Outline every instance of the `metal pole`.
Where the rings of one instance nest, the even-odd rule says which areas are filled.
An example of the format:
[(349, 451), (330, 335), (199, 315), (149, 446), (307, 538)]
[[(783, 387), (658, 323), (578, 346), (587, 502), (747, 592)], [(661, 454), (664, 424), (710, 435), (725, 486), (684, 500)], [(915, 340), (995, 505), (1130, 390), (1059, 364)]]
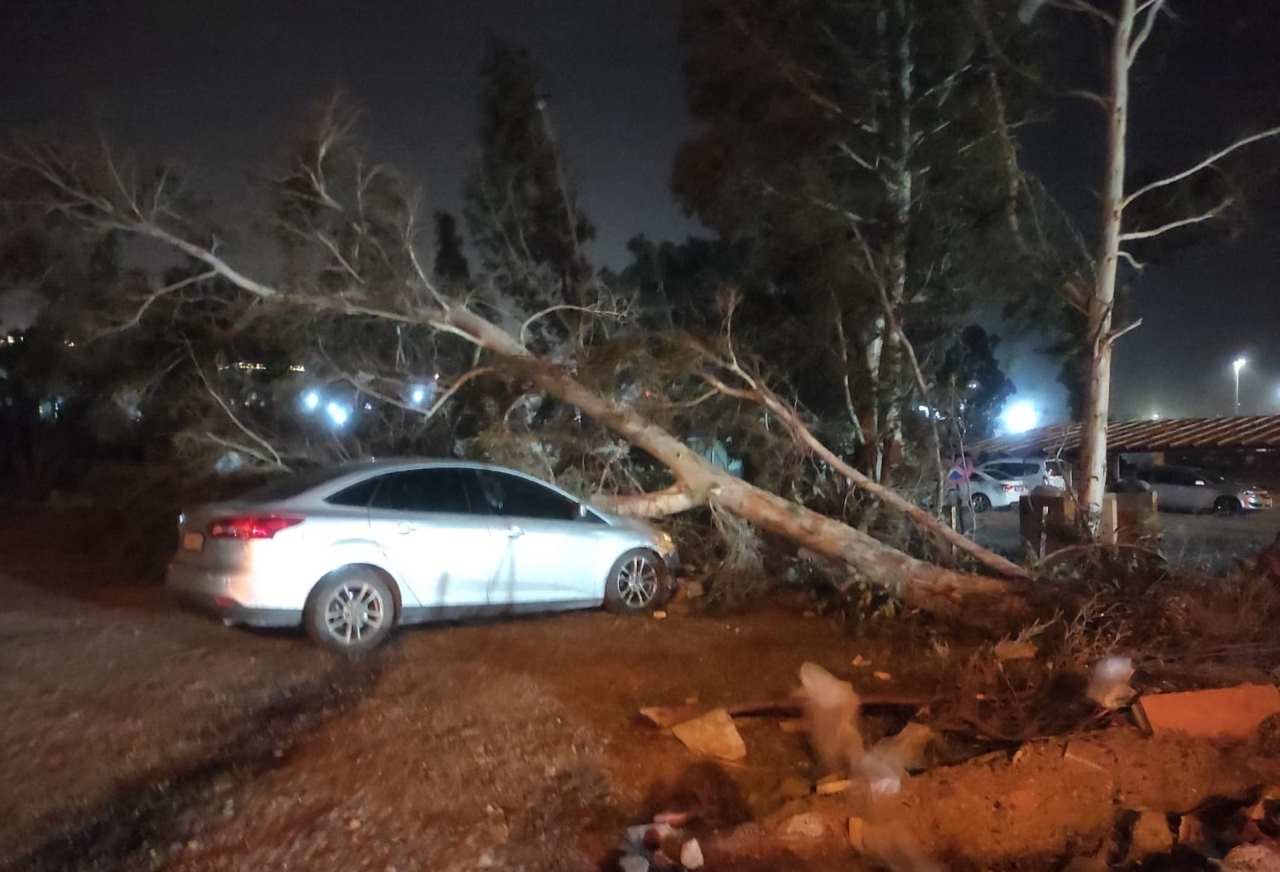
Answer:
[(1240, 398), (1239, 394), (1240, 376), (1241, 367), (1237, 366), (1234, 366), (1235, 389), (1234, 390), (1234, 411), (1237, 416), (1240, 414)]

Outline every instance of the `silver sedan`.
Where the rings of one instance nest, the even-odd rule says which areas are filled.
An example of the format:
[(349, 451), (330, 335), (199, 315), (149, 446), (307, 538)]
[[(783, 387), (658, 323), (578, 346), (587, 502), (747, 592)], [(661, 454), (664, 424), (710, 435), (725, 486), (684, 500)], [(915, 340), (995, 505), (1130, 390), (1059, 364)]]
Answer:
[(384, 460), (362, 462), (285, 476), (232, 501), (201, 506), (179, 516), (179, 548), (167, 571), (167, 585), (183, 600), (216, 613), (228, 623), (255, 626), (304, 626), (314, 639), (331, 648), (358, 653), (378, 645), (396, 625), (506, 612), (546, 611), (605, 606), (622, 613), (648, 611), (666, 595), (677, 559), (671, 536), (647, 524), (605, 513), (542, 481), (513, 470), (460, 461)]

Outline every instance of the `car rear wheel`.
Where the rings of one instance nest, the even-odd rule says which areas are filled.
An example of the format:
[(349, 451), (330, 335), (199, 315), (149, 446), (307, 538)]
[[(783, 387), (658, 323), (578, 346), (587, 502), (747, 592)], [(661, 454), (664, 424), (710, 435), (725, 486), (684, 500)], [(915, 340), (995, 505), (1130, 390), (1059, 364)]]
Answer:
[(1223, 496), (1214, 501), (1214, 513), (1221, 515), (1230, 515), (1239, 514), (1243, 510), (1242, 505), (1238, 499), (1228, 496)]
[(979, 493), (973, 495), (971, 499), (973, 510), (977, 513), (983, 513), (989, 510), (992, 506), (990, 498), (984, 494)]
[(669, 581), (666, 565), (656, 553), (643, 549), (637, 549), (623, 554), (614, 565), (607, 579), (604, 599), (606, 608), (619, 614), (637, 614), (649, 612), (662, 601), (668, 591)]
[(333, 650), (351, 654), (358, 654), (371, 650), (383, 642), (391, 632), (395, 616), (395, 602), (389, 585), (378, 573), (370, 569), (352, 567), (333, 573), (322, 580), (311, 593), (304, 614), (304, 622), (309, 635), (318, 643)]

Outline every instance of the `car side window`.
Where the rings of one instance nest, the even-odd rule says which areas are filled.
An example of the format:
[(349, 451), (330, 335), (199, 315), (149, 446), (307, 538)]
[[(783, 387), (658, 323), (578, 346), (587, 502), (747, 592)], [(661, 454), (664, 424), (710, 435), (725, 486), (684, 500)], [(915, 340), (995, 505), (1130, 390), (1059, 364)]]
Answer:
[(377, 490), (372, 499), (372, 507), (389, 510), (428, 513), (444, 513), (465, 514), (471, 512), (465, 480), (460, 470), (442, 468), (413, 470), (388, 474), (379, 478)]
[(382, 477), (374, 477), (350, 486), (327, 498), (325, 502), (334, 505), (367, 508)]
[(1027, 463), (1022, 465), (1022, 476), (1029, 476), (1041, 474), (1041, 465), (1038, 463)]
[(580, 504), (540, 484), (521, 477), (489, 470), (477, 470), (475, 474), (484, 503), (482, 507), (490, 513), (501, 516), (553, 520), (578, 520)]
[(1149, 470), (1141, 477), (1145, 480), (1152, 484), (1168, 484), (1173, 483), (1173, 479), (1169, 476), (1169, 470), (1157, 467)]

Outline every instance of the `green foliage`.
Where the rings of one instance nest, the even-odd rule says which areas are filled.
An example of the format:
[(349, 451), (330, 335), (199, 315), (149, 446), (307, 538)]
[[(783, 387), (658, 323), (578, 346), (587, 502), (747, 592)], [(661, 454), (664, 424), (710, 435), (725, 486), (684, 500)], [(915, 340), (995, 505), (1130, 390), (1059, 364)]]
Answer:
[(458, 229), (456, 220), (453, 215), (445, 211), (437, 211), (434, 216), (435, 222), (435, 246), (434, 273), (437, 280), (447, 287), (465, 287), (471, 277), (469, 264), (463, 252), (463, 241)]
[(566, 181), (549, 114), (548, 98), (541, 90), (540, 76), (526, 50), (491, 37), (481, 69), (481, 159), (465, 188), (465, 214), (472, 243), (481, 255), (483, 269), (490, 274), (503, 275), (508, 292), (537, 306), (548, 304), (546, 288), (539, 273), (550, 273), (562, 300), (574, 303), (580, 301), (579, 286), (591, 277), (591, 268), (581, 250), (581, 244), (594, 238), (594, 228), (576, 203), (576, 195)]

